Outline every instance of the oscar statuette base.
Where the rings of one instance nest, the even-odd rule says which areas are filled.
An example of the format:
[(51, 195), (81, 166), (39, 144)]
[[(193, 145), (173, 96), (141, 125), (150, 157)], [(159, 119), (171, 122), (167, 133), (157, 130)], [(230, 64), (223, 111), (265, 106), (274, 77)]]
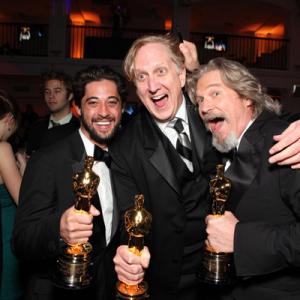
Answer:
[(128, 285), (122, 282), (118, 281), (116, 287), (117, 292), (116, 299), (136, 300), (138, 300), (149, 299), (148, 288), (148, 284), (144, 281), (143, 281), (137, 285)]
[(57, 266), (55, 274), (54, 272), (53, 284), (58, 287), (65, 289), (78, 290), (87, 288), (91, 285), (92, 279), (91, 272), (91, 259), (90, 255), (92, 250), (92, 247), (90, 243), (80, 245), (76, 246), (69, 246), (65, 249), (63, 253), (57, 260)]
[(197, 276), (198, 280), (204, 283), (215, 285), (231, 285), (234, 281), (235, 275), (234, 277), (233, 262), (233, 255), (229, 253), (220, 253), (212, 252), (206, 249), (204, 255), (202, 265), (202, 269)]

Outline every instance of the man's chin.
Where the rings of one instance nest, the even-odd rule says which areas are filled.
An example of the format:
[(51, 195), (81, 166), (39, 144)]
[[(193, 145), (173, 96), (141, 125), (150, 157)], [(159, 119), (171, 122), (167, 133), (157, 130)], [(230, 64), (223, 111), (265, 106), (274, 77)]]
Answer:
[(225, 139), (220, 139), (220, 138), (213, 135), (212, 145), (220, 152), (224, 153), (229, 151), (238, 145), (238, 139), (235, 135), (234, 133), (230, 133)]

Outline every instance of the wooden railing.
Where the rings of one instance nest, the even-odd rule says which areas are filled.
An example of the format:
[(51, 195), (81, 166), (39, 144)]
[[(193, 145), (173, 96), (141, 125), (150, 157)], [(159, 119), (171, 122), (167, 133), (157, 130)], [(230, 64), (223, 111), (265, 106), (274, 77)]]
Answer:
[[(285, 39), (275, 39), (228, 35), (224, 35), (190, 32), (190, 40), (197, 45), (200, 63), (206, 63), (210, 59), (214, 57), (221, 56), (240, 61), (248, 67), (259, 68), (284, 70), (288, 68), (289, 46), (289, 41)], [(68, 57), (76, 59), (95, 58), (104, 58), (122, 60), (133, 41), (137, 38), (143, 35), (153, 33), (165, 33), (165, 31), (149, 30), (123, 29), (120, 31), (115, 31), (110, 27), (75, 26), (70, 24), (67, 29), (67, 34), (66, 38), (68, 47), (66, 51)], [(41, 24), (30, 25), (6, 23), (0, 23), (0, 55), (37, 56), (48, 56), (48, 25)]]

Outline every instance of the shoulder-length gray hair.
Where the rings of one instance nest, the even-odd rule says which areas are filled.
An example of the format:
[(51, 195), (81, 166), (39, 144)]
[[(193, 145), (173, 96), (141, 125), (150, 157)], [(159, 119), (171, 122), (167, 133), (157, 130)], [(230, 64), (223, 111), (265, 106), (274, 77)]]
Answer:
[(188, 93), (193, 103), (195, 103), (197, 82), (205, 73), (216, 70), (220, 71), (221, 78), (224, 84), (235, 91), (240, 97), (252, 100), (253, 104), (253, 111), (254, 117), (258, 116), (264, 109), (280, 114), (281, 107), (278, 101), (276, 101), (267, 94), (259, 81), (255, 76), (251, 74), (249, 70), (240, 63), (220, 57), (211, 60), (206, 64), (201, 66), (195, 71), (188, 75), (186, 87)]

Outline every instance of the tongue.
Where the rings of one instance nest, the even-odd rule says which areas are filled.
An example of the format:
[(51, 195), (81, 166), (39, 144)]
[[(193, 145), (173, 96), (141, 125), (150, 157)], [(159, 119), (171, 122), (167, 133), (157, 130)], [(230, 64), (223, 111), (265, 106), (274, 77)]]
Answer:
[(164, 98), (163, 98), (160, 100), (154, 101), (154, 104), (160, 108), (164, 106), (166, 103), (167, 101), (165, 96)]
[(223, 122), (221, 121), (217, 121), (219, 122), (210, 122), (210, 127), (212, 132), (214, 132), (220, 130), (220, 126), (221, 127)]

